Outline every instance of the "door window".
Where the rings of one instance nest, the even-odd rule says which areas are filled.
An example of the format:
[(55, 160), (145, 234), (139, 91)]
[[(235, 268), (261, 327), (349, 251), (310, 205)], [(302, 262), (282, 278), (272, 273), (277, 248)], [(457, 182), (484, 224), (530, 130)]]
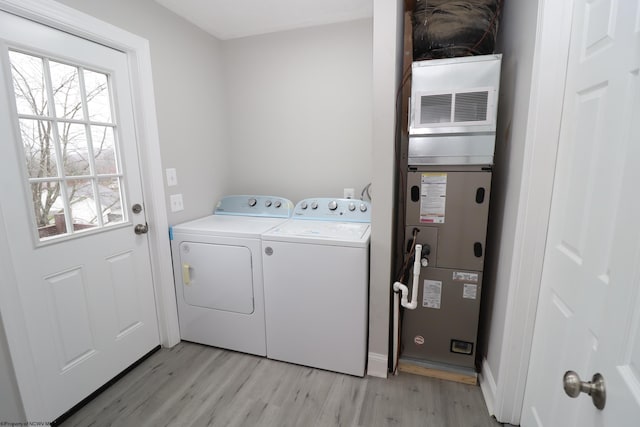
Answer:
[(108, 74), (46, 57), (10, 50), (9, 54), (15, 102), (18, 118), (28, 191), (38, 238), (41, 242), (127, 222), (126, 209), (124, 205), (122, 168), (119, 159), (116, 126), (114, 119), (110, 78)]

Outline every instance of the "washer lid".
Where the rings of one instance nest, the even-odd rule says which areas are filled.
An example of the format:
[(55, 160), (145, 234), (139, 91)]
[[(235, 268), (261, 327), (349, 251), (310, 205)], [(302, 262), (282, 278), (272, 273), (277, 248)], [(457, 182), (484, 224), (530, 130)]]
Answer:
[(252, 237), (259, 238), (261, 234), (282, 223), (287, 220), (280, 218), (256, 217), (235, 216), (212, 215), (198, 219), (171, 227), (173, 235), (177, 233), (182, 233), (202, 235), (228, 236), (239, 237)]
[(370, 235), (370, 223), (364, 223), (325, 221), (297, 220), (292, 219), (268, 231), (262, 235), (263, 240), (278, 241), (285, 241), (305, 243), (324, 244), (330, 244), (348, 246), (365, 246), (368, 244)]

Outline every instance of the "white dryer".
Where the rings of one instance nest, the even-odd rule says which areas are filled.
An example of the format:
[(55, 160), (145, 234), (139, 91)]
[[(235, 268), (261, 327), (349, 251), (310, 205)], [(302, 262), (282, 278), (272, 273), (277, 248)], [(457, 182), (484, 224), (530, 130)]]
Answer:
[(294, 203), (284, 198), (264, 196), (227, 196), (219, 202), (213, 215), (174, 226), (171, 230), (171, 243), (181, 339), (257, 355), (266, 355), (263, 283), (260, 234), (286, 221), (291, 215)]
[(365, 373), (367, 344), (370, 218), (370, 204), (358, 199), (304, 199), (295, 206), (292, 219), (262, 234), (267, 346), (267, 357), (293, 363), (359, 376)]

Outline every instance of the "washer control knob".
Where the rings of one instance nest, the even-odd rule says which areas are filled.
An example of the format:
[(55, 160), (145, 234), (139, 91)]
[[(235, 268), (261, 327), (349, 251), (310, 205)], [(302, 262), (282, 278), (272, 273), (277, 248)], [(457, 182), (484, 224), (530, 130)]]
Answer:
[(250, 207), (253, 207), (257, 204), (257, 200), (254, 198), (250, 198), (248, 201), (248, 203)]
[(334, 201), (330, 201), (328, 205), (329, 210), (333, 211), (337, 209), (338, 205), (337, 201), (333, 200)]
[(282, 204), (281, 201), (277, 200), (279, 201), (276, 201), (275, 200), (274, 205), (276, 208), (280, 208)]
[(356, 207), (354, 203), (352, 202), (350, 202), (348, 206), (349, 211), (355, 211)]
[(361, 203), (359, 208), (361, 212), (366, 212), (367, 210), (367, 205), (363, 203)]
[(318, 204), (317, 201), (313, 201), (311, 204), (311, 209), (315, 209), (314, 210), (318, 208)]
[(300, 204), (300, 208), (304, 210), (306, 210), (308, 206), (307, 202), (303, 202)]
[(265, 200), (265, 205), (266, 207), (270, 207), (272, 205), (272, 201), (271, 200), (267, 200), (266, 202)]

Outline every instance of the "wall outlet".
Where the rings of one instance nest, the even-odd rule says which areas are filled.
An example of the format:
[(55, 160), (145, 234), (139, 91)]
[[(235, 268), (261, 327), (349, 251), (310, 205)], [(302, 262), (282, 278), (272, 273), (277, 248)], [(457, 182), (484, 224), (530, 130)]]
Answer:
[(168, 187), (175, 186), (178, 184), (177, 179), (177, 173), (175, 168), (167, 168), (166, 171), (166, 175), (167, 185)]
[(170, 204), (171, 210), (172, 212), (176, 212), (184, 210), (182, 194), (175, 194), (170, 196)]
[(342, 197), (349, 199), (353, 199), (355, 196), (355, 192), (354, 188), (344, 188), (344, 196)]

